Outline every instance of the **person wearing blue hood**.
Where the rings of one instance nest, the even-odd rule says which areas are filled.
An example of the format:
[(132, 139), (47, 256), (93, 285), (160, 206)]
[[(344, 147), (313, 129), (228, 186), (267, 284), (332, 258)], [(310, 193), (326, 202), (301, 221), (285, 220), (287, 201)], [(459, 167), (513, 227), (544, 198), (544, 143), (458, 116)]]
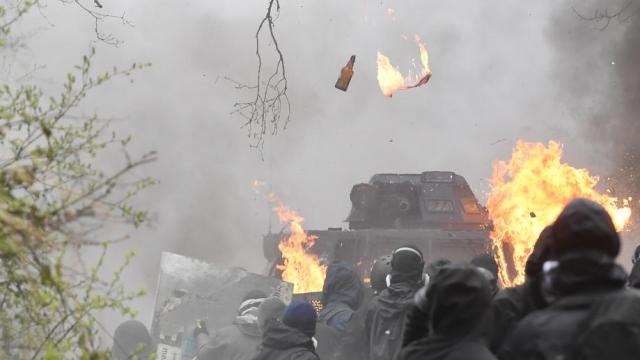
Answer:
[(351, 265), (341, 262), (334, 262), (329, 265), (323, 288), (322, 297), (323, 308), (319, 314), (319, 321), (341, 333), (345, 331), (349, 322), (355, 313), (361, 306), (364, 298), (364, 285), (355, 270)]
[(285, 309), (281, 319), (274, 318), (266, 320), (258, 355), (253, 360), (320, 360), (315, 350), (314, 336), (316, 331), (316, 326), (317, 316), (315, 308), (309, 303), (302, 301), (294, 301)]

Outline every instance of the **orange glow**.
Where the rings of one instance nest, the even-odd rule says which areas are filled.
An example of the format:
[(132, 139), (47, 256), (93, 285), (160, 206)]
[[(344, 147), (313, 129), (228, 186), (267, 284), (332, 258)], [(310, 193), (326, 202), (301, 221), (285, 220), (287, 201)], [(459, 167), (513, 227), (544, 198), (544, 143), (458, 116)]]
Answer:
[(392, 8), (387, 8), (387, 14), (394, 22), (396, 19), (395, 14), (395, 10)]
[(631, 212), (627, 201), (620, 202), (615, 198), (598, 192), (594, 189), (599, 179), (590, 175), (587, 169), (578, 169), (561, 162), (563, 151), (562, 145), (551, 140), (546, 147), (543, 143), (528, 143), (520, 140), (516, 143), (510, 162), (498, 161), (493, 162), (493, 174), (491, 180), (491, 188), (487, 205), (494, 224), (494, 230), (491, 235), (500, 270), (500, 279), (503, 286), (513, 286), (524, 281), (524, 266), (539, 234), (545, 227), (553, 222), (567, 203), (576, 198), (587, 198), (604, 206), (613, 218), (616, 227), (620, 232), (630, 220)]
[(253, 190), (256, 194), (258, 194), (262, 191), (260, 190), (266, 186), (266, 182), (259, 180), (253, 180), (251, 184), (251, 186)]
[(377, 54), (377, 77), (380, 89), (385, 96), (392, 97), (397, 91), (417, 87), (426, 84), (429, 80), (432, 74), (429, 65), (429, 56), (426, 47), (421, 41), (418, 35), (415, 35), (415, 40), (418, 45), (420, 52), (420, 60), (422, 67), (420, 74), (414, 76), (410, 74), (405, 77), (398, 68), (393, 66), (387, 56), (379, 52)]
[(318, 237), (309, 235), (305, 232), (302, 225), (304, 220), (299, 214), (285, 205), (272, 193), (268, 197), (273, 206), (273, 211), (278, 216), (280, 223), (289, 225), (289, 233), (287, 237), (282, 239), (279, 244), (279, 249), (282, 253), (283, 265), (278, 265), (278, 269), (282, 271), (282, 278), (283, 280), (294, 284), (294, 293), (299, 293), (318, 292), (322, 290), (326, 274), (326, 266), (322, 265), (316, 255), (307, 253), (306, 250), (313, 246)]

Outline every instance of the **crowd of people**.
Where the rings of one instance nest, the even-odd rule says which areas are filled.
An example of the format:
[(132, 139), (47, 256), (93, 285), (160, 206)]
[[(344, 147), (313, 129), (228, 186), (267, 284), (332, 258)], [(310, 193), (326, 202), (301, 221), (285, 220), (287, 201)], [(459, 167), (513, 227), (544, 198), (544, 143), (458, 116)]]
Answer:
[(318, 313), (312, 305), (304, 301), (295, 301), (287, 306), (277, 298), (256, 292), (249, 293), (238, 309), (238, 316), (231, 326), (209, 333), (197, 356), (198, 360), (228, 359), (239, 360), (342, 360), (489, 360), (534, 359), (555, 360), (600, 359), (623, 360), (640, 358), (640, 289), (640, 246), (633, 256), (633, 268), (629, 276), (615, 260), (620, 250), (620, 238), (607, 211), (593, 201), (578, 199), (568, 204), (555, 221), (542, 231), (526, 263), (524, 284), (502, 290), (498, 285), (498, 268), (492, 256), (483, 253), (464, 265), (441, 259), (425, 265), (420, 249), (409, 245), (400, 247), (375, 262), (371, 272), (370, 287), (365, 287), (352, 265), (338, 262), (329, 264), (322, 294), (323, 309)]

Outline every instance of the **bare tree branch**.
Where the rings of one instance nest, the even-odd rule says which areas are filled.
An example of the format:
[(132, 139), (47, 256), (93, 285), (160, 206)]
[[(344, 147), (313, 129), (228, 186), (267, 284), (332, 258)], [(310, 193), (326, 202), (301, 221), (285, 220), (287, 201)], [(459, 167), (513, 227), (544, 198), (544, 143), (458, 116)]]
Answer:
[(124, 42), (111, 34), (101, 31), (100, 24), (105, 20), (117, 20), (122, 22), (122, 24), (129, 26), (134, 26), (134, 24), (126, 18), (124, 12), (120, 15), (116, 15), (101, 11), (103, 9), (103, 5), (99, 1), (93, 0), (94, 6), (100, 10), (94, 9), (84, 4), (79, 0), (59, 0), (64, 3), (74, 3), (81, 9), (88, 14), (94, 19), (94, 30), (96, 37), (98, 40), (110, 45), (117, 46), (121, 45)]
[(587, 16), (583, 15), (574, 8), (576, 7), (572, 7), (573, 12), (577, 15), (578, 18), (582, 20), (591, 22), (595, 25), (597, 29), (603, 31), (610, 25), (611, 21), (616, 20), (621, 23), (628, 21), (632, 15), (623, 16), (627, 10), (632, 4), (634, 0), (629, 0), (624, 6), (617, 11), (613, 13), (609, 13), (609, 9), (602, 10), (598, 9), (595, 10), (592, 16)]
[[(260, 22), (255, 35), (256, 43), (256, 55), (258, 60), (256, 85), (245, 85), (227, 78), (234, 83), (235, 88), (241, 90), (251, 90), (255, 95), (251, 101), (235, 103), (233, 114), (239, 115), (246, 120), (242, 126), (248, 128), (248, 136), (251, 140), (251, 147), (261, 150), (264, 144), (264, 136), (268, 134), (275, 135), (281, 130), (285, 130), (290, 118), (290, 104), (287, 92), (288, 86), (284, 57), (274, 32), (274, 25), (280, 14), (280, 5), (279, 0), (269, 0), (266, 15)], [(261, 51), (262, 44), (260, 38), (265, 31), (275, 51), (276, 61), (275, 67), (270, 71), (264, 69), (263, 55)]]

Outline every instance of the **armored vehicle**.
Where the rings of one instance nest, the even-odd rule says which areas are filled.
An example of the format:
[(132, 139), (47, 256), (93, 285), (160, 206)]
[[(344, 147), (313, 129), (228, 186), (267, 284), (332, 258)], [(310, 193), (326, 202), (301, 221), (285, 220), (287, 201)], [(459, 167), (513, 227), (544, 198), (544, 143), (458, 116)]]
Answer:
[[(426, 264), (443, 257), (454, 262), (470, 260), (473, 256), (490, 251), (491, 243), (489, 236), (491, 225), (487, 210), (480, 204), (463, 177), (448, 171), (428, 171), (420, 174), (375, 174), (368, 183), (354, 184), (350, 194), (352, 208), (347, 218), (348, 230), (333, 228), (326, 230), (309, 230), (308, 234), (317, 237), (316, 243), (306, 251), (316, 254), (323, 262), (342, 261), (353, 264), (366, 282), (369, 278), (369, 274), (373, 261), (381, 256), (389, 254), (397, 247), (409, 244), (415, 245), (423, 252)], [(279, 277), (277, 266), (282, 260), (278, 245), (286, 233), (266, 235), (263, 240), (264, 254), (269, 263), (267, 273)]]

